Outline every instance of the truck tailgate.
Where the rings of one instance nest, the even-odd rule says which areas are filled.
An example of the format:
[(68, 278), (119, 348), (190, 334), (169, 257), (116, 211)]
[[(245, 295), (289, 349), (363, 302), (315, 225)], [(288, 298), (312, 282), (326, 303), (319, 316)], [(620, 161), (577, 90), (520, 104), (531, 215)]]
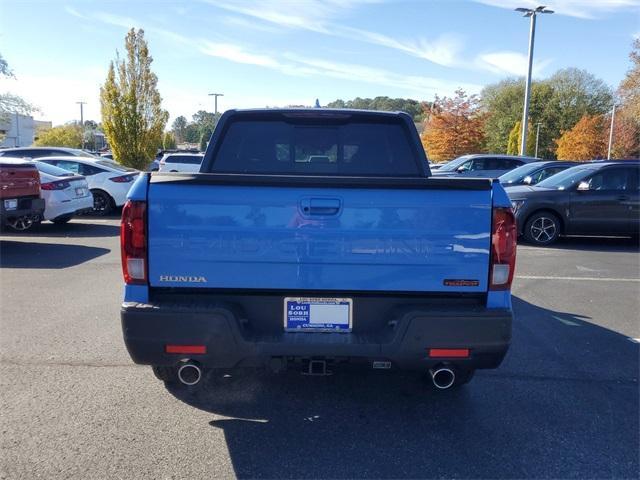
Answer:
[(312, 186), (228, 185), (199, 183), (151, 181), (148, 193), (149, 282), (151, 287), (305, 290), (331, 290), (405, 292), (487, 292), (490, 244), (492, 189), (453, 189), (356, 187), (324, 188)]

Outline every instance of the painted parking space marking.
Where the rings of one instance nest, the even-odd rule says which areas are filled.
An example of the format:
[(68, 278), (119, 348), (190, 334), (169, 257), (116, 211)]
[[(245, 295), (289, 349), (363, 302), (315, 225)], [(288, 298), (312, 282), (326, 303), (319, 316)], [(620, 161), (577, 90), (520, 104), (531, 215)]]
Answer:
[(581, 326), (580, 324), (558, 316), (552, 315), (552, 319), (553, 318), (568, 326), (575, 326), (579, 327)]
[(634, 338), (628, 337), (628, 340), (632, 342), (640, 344), (640, 338)]
[(520, 275), (515, 277), (518, 279), (543, 280), (552, 280), (575, 281), (592, 281), (615, 282), (623, 282), (640, 283), (640, 278), (623, 278), (601, 277), (584, 277), (562, 276), (546, 276), (524, 275)]

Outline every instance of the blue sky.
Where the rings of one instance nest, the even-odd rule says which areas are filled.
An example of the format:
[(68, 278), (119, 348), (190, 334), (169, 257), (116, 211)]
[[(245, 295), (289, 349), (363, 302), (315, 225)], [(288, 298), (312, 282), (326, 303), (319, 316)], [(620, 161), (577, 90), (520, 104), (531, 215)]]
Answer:
[[(171, 121), (180, 114), (189, 117), (198, 109), (214, 110), (210, 92), (225, 93), (219, 101), (219, 109), (312, 104), (318, 97), (323, 104), (339, 98), (386, 96), (431, 100), (436, 95), (450, 95), (458, 86), (477, 94), (484, 85), (525, 73), (529, 21), (512, 10), (519, 6), (537, 6), (536, 0), (196, 0), (188, 2), (150, 1), (0, 1), (0, 51), (16, 74), (16, 80), (0, 80), (0, 90), (19, 94), (42, 108), (36, 116), (59, 124), (79, 117), (77, 101), (86, 101), (85, 118), (99, 120), (99, 88), (117, 48), (122, 50), (125, 32), (131, 26), (145, 28), (165, 108), (171, 113)], [(640, 35), (640, 0), (558, 0), (545, 3), (557, 13), (538, 17), (533, 78), (543, 78), (564, 67), (585, 68), (616, 88), (629, 66), (628, 55), (634, 36)]]

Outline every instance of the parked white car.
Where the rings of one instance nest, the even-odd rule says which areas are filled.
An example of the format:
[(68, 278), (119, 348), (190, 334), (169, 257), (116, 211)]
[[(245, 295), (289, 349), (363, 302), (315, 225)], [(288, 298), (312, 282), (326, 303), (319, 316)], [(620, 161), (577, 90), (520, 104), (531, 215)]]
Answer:
[(74, 174), (68, 171), (43, 162), (35, 161), (34, 163), (39, 172), (41, 187), (41, 196), (45, 202), (45, 207), (43, 218), (58, 224), (67, 223), (74, 215), (91, 211), (93, 207), (93, 197), (90, 191), (87, 180), (84, 176)]
[(59, 157), (38, 158), (40, 161), (86, 177), (90, 190), (93, 195), (93, 212), (100, 215), (107, 215), (113, 208), (122, 206), (125, 202), (127, 193), (138, 175), (138, 171), (129, 169), (107, 160), (84, 159), (79, 157)]
[(78, 156), (84, 158), (90, 158), (99, 159), (99, 157), (81, 149), (62, 147), (13, 147), (15, 148), (0, 149), (0, 156), (15, 158), (19, 158), (38, 159), (42, 157), (59, 156)]
[(159, 168), (159, 172), (199, 172), (204, 155), (203, 154), (185, 153), (181, 153), (168, 153), (164, 155), (160, 161)]

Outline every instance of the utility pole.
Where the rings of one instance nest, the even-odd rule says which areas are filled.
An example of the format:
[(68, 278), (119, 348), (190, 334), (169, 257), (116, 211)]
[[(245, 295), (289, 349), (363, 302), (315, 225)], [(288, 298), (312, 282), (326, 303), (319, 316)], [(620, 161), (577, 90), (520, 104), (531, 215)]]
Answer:
[(611, 158), (611, 153), (613, 141), (614, 123), (616, 108), (615, 102), (612, 109), (612, 112), (611, 121), (608, 148), (608, 152), (607, 159), (610, 160)]
[(218, 97), (220, 96), (224, 96), (224, 94), (218, 93), (210, 93), (207, 95), (215, 97), (214, 98), (214, 113), (217, 118), (218, 108)]
[(537, 125), (536, 137), (535, 152), (534, 157), (536, 158), (538, 157), (538, 153), (539, 137), (540, 127), (541, 123), (539, 122), (535, 125)]
[(523, 114), (521, 127), (522, 135), (520, 149), (520, 155), (523, 156), (526, 152), (526, 144), (528, 121), (528, 114), (531, 91), (531, 80), (533, 56), (534, 49), (535, 33), (536, 20), (537, 14), (543, 13), (548, 14), (555, 13), (551, 10), (547, 10), (545, 6), (539, 6), (535, 9), (525, 8), (515, 8), (516, 11), (524, 13), (523, 17), (530, 17), (530, 31), (529, 38), (528, 61), (528, 68), (526, 80), (525, 94)]
[(80, 113), (81, 133), (82, 138), (81, 143), (81, 148), (84, 149), (85, 145), (85, 129), (83, 115), (83, 105), (87, 103), (83, 101), (79, 101), (75, 103), (80, 105)]
[(16, 110), (15, 114), (16, 124), (16, 130), (15, 145), (16, 147), (20, 147), (20, 131), (19, 118), (19, 114)]

